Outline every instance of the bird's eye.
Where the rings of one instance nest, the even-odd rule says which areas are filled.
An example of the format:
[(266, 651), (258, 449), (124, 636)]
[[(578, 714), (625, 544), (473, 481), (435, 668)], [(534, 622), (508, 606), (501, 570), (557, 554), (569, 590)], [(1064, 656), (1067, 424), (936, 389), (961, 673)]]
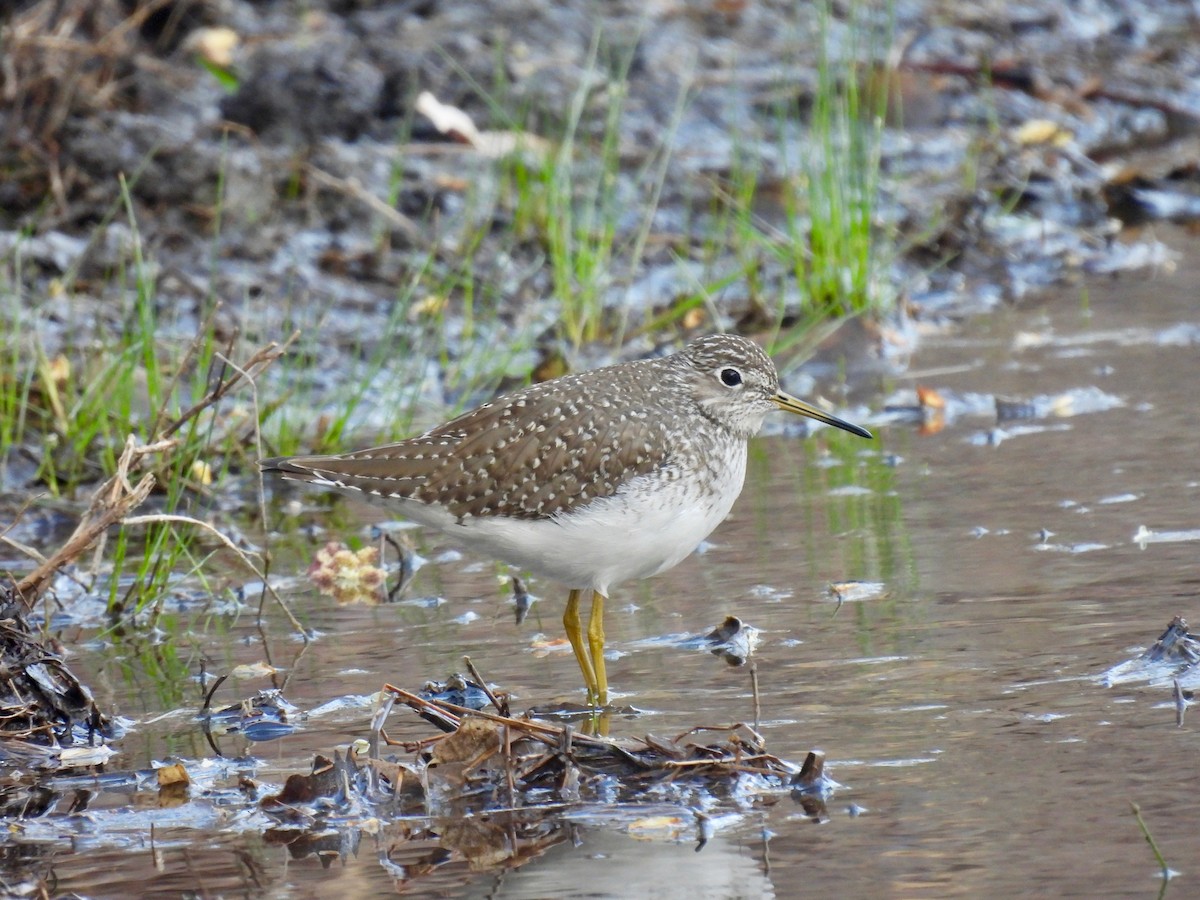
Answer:
[(741, 373), (737, 369), (731, 368), (723, 368), (719, 374), (720, 379), (724, 385), (731, 387), (735, 387), (742, 384), (743, 380)]

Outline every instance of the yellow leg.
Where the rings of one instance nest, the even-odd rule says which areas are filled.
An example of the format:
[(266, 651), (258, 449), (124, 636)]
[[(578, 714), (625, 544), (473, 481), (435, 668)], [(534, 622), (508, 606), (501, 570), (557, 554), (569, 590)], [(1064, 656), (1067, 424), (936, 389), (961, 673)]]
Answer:
[(564, 628), (583, 676), (587, 689), (588, 703), (593, 702), (598, 693), (598, 686), (591, 656), (583, 641), (582, 621), (579, 609), (580, 590), (574, 588), (570, 592), (563, 620)]
[(600, 707), (607, 706), (607, 683), (606, 668), (604, 656), (605, 638), (603, 619), (605, 596), (597, 591), (593, 591), (592, 606), (589, 620), (588, 639), (596, 682), (596, 701)]

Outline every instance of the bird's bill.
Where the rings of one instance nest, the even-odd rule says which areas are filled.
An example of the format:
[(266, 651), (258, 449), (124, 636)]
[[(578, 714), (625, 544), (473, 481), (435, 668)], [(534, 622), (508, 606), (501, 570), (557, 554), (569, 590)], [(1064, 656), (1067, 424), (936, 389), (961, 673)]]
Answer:
[(771, 398), (780, 409), (810, 418), (868, 439), (873, 437), (870, 431), (832, 415), (785, 392), (779, 391)]

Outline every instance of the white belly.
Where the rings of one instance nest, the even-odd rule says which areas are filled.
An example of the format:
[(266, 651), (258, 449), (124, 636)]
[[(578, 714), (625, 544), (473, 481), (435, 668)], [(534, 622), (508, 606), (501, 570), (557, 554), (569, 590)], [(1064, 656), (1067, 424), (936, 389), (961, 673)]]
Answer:
[(635, 478), (617, 495), (592, 501), (582, 512), (541, 520), (502, 518), (469, 518), (460, 524), (445, 514), (403, 503), (401, 509), (414, 520), (436, 527), (473, 552), (489, 555), (572, 588), (591, 589), (607, 595), (611, 586), (625, 581), (643, 578), (671, 568), (687, 556), (725, 519), (742, 488), (747, 463), (744, 444), (712, 472), (719, 482), (700, 492), (688, 479), (663, 480), (658, 474)]

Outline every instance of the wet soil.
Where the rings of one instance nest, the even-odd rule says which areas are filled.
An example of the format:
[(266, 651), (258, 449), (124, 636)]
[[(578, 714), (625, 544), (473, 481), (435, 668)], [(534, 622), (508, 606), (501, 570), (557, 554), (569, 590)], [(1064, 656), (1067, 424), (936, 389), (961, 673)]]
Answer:
[[(202, 883), (208, 893), (317, 897), (379, 895), (411, 879), (410, 889), (452, 896), (628, 896), (629, 885), (666, 897), (793, 896), (803, 892), (844, 896), (1127, 896), (1154, 893), (1159, 870), (1129, 808), (1135, 801), (1182, 888), (1191, 881), (1196, 813), (1187, 791), (1198, 719), (1187, 715), (1179, 728), (1170, 685), (1103, 684), (1102, 673), (1150, 645), (1175, 614), (1198, 618), (1195, 533), (1200, 477), (1188, 435), (1200, 314), (1190, 287), (1200, 275), (1194, 256), (1183, 255), (1177, 275), (1100, 282), (928, 338), (912, 369), (893, 384), (892, 407), (915, 404), (915, 385), (936, 390), (954, 413), (939, 430), (879, 414), (879, 445), (773, 436), (756, 441), (746, 493), (706, 550), (667, 574), (613, 593), (608, 626), (616, 700), (642, 710), (638, 718), (613, 717), (614, 734), (673, 734), (693, 726), (754, 720), (750, 673), (672, 639), (706, 630), (732, 612), (759, 629), (760, 728), (772, 752), (794, 760), (820, 745), (838, 788), (819, 824), (788, 794), (711, 805), (713, 837), (696, 853), (696, 822), (678, 805), (648, 801), (634, 809), (584, 805), (562, 811), (563, 840), (514, 871), (456, 863), (429, 869), (433, 845), (400, 841), (395, 824), (343, 823), (325, 836), (326, 855), (298, 855), (264, 840), (261, 821), (199, 794), (172, 814), (148, 785), (94, 794), (89, 813), (67, 814), (69, 789), (54, 815), (27, 820), (7, 844), (8, 865), (54, 875), (59, 891), (101, 896), (178, 892)], [(288, 699), (310, 715), (294, 734), (266, 744), (221, 740), (236, 761), (213, 766), (227, 784), (239, 770), (268, 785), (307, 768), (312, 756), (363, 734), (372, 694), (384, 680), (409, 685), (461, 667), (462, 652), (524, 704), (582, 697), (570, 654), (531, 650), (539, 630), (557, 637), (562, 606), (553, 584), (530, 584), (537, 601), (520, 627), (495, 564), (454, 554), (434, 536), (417, 534), (421, 566), (405, 599), (393, 605), (336, 607), (306, 588), (288, 595), (304, 619), (326, 635), (306, 650), (272, 637), (273, 660), (289, 672)], [(200, 688), (187, 678), (202, 655), (213, 669), (262, 659), (263, 645), (247, 616), (208, 621), (191, 659), (163, 659), (133, 642), (103, 648), (79, 631), (75, 664), (106, 706), (134, 721), (112, 769), (139, 769), (176, 754), (200, 772), (212, 759), (193, 719)], [(1092, 397), (1099, 392), (1120, 402), (1091, 410), (1059, 403), (1051, 414), (1000, 423), (978, 396), (1034, 402), (1040, 396)], [(350, 503), (328, 525), (349, 531), (381, 511)], [(844, 588), (840, 607), (827, 585), (854, 579), (882, 584), (860, 596)], [(428, 728), (393, 712), (392, 737), (416, 737)], [(1141, 527), (1176, 539), (1136, 542)], [(304, 567), (298, 557), (277, 559), (280, 572)]]
[[(124, 326), (116, 311), (125, 288), (110, 275), (131, 267), (140, 240), (165, 328), (188, 338), (220, 300), (219, 331), (255, 342), (277, 339), (299, 326), (306, 334), (321, 334), (314, 353), (328, 371), (291, 376), (311, 388), (334, 373), (350, 372), (387, 342), (386, 362), (353, 425), (384, 431), (390, 423), (369, 413), (398, 405), (384, 385), (428, 382), (416, 403), (435, 407), (461, 402), (463, 383), (481, 396), (504, 378), (523, 378), (549, 345), (586, 368), (630, 337), (618, 355), (643, 355), (661, 335), (640, 330), (666, 317), (697, 290), (710, 300), (698, 323), (748, 332), (795, 320), (807, 300), (794, 282), (796, 248), (771, 249), (769, 238), (731, 249), (734, 197), (747, 183), (753, 199), (734, 211), (763, 235), (793, 234), (806, 246), (809, 222), (802, 207), (807, 181), (822, 170), (820, 142), (811, 127), (823, 28), (839, 91), (860, 83), (864, 104), (887, 85), (887, 120), (878, 142), (882, 170), (875, 225), (889, 247), (871, 290), (883, 307), (902, 299), (906, 310), (928, 320), (990, 309), (1080, 274), (1152, 267), (1164, 257), (1150, 233), (1114, 240), (1127, 222), (1196, 220), (1194, 15), (1184, 5), (1107, 1), (1064, 10), (1059, 3), (836, 5), (822, 26), (819, 4), (532, 4), (494, 0), (487, 3), (101, 3), (91, 16), (73, 4), (21, 3), (8, 32), (0, 158), (12, 178), (0, 202), (0, 251), (21, 262), (2, 274), (22, 289), (0, 294), (0, 319), (23, 328), (27, 310), (37, 310), (48, 357)], [(563, 336), (559, 264), (548, 236), (526, 222), (537, 209), (519, 208), (511, 164), (437, 131), (416, 108), (426, 91), (470, 115), (482, 130), (520, 129), (559, 147), (567, 132), (577, 150), (554, 164), (571, 184), (577, 216), (612, 219), (611, 264), (579, 290), (596, 288), (603, 313), (599, 334), (615, 339), (579, 347)], [(609, 116), (616, 114), (619, 165), (603, 175), (600, 158)], [(214, 34), (235, 41), (224, 63), (200, 61)], [(329, 390), (315, 390), (319, 413), (339, 406), (336, 373)], [(407, 313), (380, 330), (380, 308), (396, 302)], [(615, 209), (589, 207), (589, 191), (615, 197)], [(124, 215), (118, 175), (128, 186), (131, 217)], [(421, 312), (444, 300), (445, 319)], [(569, 123), (576, 102), (583, 103), (577, 131)], [(512, 347), (512, 358), (496, 360), (496, 347)]]

